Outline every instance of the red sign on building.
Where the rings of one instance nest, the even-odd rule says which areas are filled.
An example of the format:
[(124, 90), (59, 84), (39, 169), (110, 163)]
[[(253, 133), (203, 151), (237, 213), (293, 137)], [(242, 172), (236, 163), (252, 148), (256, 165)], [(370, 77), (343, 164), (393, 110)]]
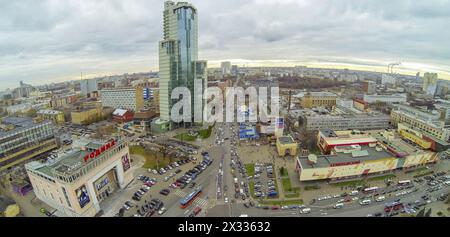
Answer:
[(84, 161), (87, 162), (91, 159), (94, 159), (99, 156), (103, 153), (108, 150), (112, 147), (115, 146), (116, 142), (117, 141), (113, 140), (112, 141), (104, 145), (95, 151), (91, 152), (91, 153), (84, 156)]

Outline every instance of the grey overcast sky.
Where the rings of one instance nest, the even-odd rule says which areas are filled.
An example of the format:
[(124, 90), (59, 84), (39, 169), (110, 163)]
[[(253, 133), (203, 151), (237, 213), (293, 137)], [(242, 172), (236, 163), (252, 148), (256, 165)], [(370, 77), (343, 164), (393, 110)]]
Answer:
[[(370, 69), (384, 71), (389, 62), (402, 61), (402, 66), (398, 68), (401, 72), (434, 71), (442, 78), (450, 79), (450, 2), (446, 0), (400, 0), (344, 0), (340, 1), (312, 0), (190, 0), (199, 11), (199, 54), (201, 59), (209, 60), (209, 66), (217, 66), (221, 60), (228, 60), (241, 65), (312, 65)], [(158, 70), (157, 42), (162, 38), (162, 20), (163, 0), (0, 0), (0, 89), (17, 87), (20, 80), (36, 85), (80, 78), (80, 71), (89, 77), (106, 75)]]

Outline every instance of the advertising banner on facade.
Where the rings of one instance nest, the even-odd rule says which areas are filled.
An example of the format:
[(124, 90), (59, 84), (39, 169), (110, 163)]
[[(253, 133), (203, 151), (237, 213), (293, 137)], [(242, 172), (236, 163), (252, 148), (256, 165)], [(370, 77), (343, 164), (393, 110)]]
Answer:
[(128, 154), (125, 154), (122, 158), (122, 163), (124, 172), (126, 172), (129, 168), (130, 170), (130, 162)]
[(87, 189), (85, 185), (83, 185), (75, 191), (76, 193), (77, 198), (81, 208), (84, 208), (90, 201), (89, 195)]

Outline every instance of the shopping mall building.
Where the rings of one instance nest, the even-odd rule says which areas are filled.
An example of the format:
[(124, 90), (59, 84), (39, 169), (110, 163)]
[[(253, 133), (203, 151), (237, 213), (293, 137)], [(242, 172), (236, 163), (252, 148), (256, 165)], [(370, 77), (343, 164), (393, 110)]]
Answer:
[(321, 156), (312, 154), (305, 156), (298, 156), (296, 163), (296, 169), (300, 181), (325, 180), (332, 181), (347, 179), (355, 179), (386, 174), (390, 173), (396, 170), (403, 170), (414, 169), (421, 166), (438, 162), (439, 158), (437, 153), (429, 149), (423, 149), (413, 141), (393, 130), (368, 131), (364, 132), (346, 131), (333, 131), (328, 129), (319, 131), (318, 145), (322, 152)]
[(45, 162), (36, 161), (26, 164), (25, 166), (35, 193), (37, 197), (44, 202), (58, 211), (54, 214), (58, 216), (77, 217), (92, 217), (98, 215), (101, 210), (100, 203), (110, 197), (116, 190), (125, 188), (132, 180), (132, 175), (130, 171), (131, 161), (127, 142), (112, 139), (108, 141), (90, 140), (78, 141), (74, 143), (74, 147), (68, 152), (61, 154), (54, 160), (50, 159)]

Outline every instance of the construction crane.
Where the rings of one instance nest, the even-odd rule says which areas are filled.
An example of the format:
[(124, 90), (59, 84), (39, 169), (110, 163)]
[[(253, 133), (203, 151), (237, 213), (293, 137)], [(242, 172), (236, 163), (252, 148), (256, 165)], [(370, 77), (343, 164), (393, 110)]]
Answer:
[(397, 63), (392, 63), (388, 64), (388, 73), (393, 74), (394, 72), (393, 70), (395, 66), (397, 66), (401, 65), (401, 62), (395, 62)]

